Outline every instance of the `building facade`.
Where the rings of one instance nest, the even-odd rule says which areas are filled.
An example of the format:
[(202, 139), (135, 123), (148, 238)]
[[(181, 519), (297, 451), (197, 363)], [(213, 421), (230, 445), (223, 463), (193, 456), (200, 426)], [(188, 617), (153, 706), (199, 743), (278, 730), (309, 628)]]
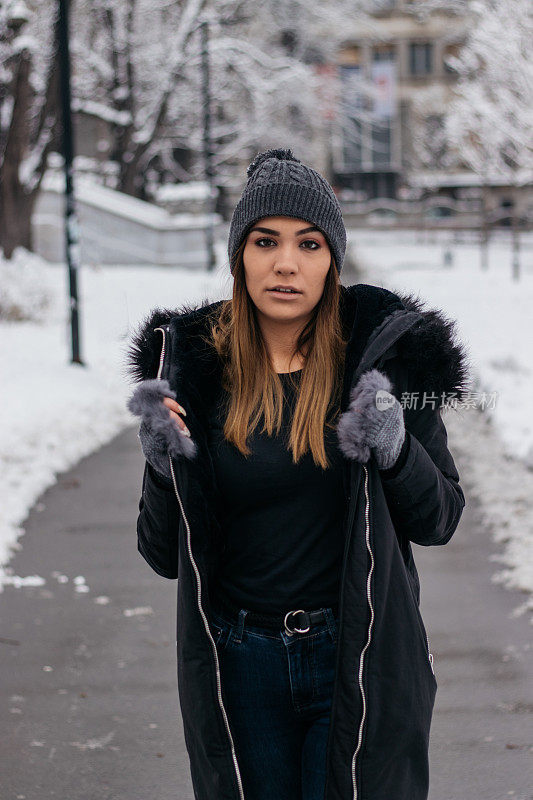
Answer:
[(401, 197), (407, 195), (414, 175), (426, 169), (439, 169), (439, 147), (433, 148), (432, 163), (425, 163), (419, 143), (425, 140), (437, 145), (442, 118), (455, 78), (446, 61), (447, 56), (455, 54), (466, 38), (469, 22), (468, 14), (455, 11), (435, 10), (428, 13), (424, 3), (405, 0), (376, 2), (370, 19), (358, 21), (352, 34), (347, 35), (339, 52), (335, 71), (336, 81), (337, 113), (332, 117), (330, 133), (331, 149), (331, 174), (336, 186), (354, 191), (354, 196), (362, 200), (377, 197)]

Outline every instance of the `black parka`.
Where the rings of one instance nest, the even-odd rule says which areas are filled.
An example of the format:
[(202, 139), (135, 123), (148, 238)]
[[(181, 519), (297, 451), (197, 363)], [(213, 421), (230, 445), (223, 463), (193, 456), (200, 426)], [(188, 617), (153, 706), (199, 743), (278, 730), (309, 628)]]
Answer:
[[(459, 401), (467, 390), (468, 365), (464, 347), (455, 337), (455, 323), (413, 296), (366, 284), (341, 287), (341, 315), (347, 340), (341, 412), (348, 410), (350, 389), (364, 371), (376, 367), (390, 378), (394, 395), (403, 402), (403, 392), (418, 393), (418, 403), (402, 403), (409, 446), (407, 459), (397, 474), (379, 471), (373, 457), (365, 465), (345, 458), (345, 544), (339, 593), (339, 619), (337, 656), (327, 754), (327, 779), (324, 800), (426, 800), (429, 786), (428, 761), (429, 735), (437, 683), (425, 628), (419, 609), (419, 582), (410, 542), (425, 546), (446, 544), (456, 530), (465, 502), (457, 470), (447, 446), (447, 436), (439, 404), (452, 393)], [(220, 358), (202, 337), (208, 334), (210, 317), (222, 304), (205, 302), (197, 306), (186, 305), (177, 310), (155, 309), (143, 322), (132, 339), (128, 355), (132, 375), (137, 382), (165, 375), (187, 413), (186, 421), (197, 450), (194, 456), (173, 458), (175, 484), (169, 489), (146, 462), (137, 524), (138, 550), (160, 576), (177, 580), (177, 658), (179, 699), (196, 800), (249, 800), (242, 783), (215, 645), (209, 629), (210, 591), (222, 543), (215, 478), (208, 443), (207, 417), (221, 379)]]

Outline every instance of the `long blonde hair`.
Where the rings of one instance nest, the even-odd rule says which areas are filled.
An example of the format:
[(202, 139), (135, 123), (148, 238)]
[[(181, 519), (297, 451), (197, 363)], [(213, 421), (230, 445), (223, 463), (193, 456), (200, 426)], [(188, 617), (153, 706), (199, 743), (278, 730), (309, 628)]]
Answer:
[[(235, 445), (243, 455), (248, 456), (252, 452), (245, 442), (263, 418), (264, 422), (262, 432), (279, 433), (282, 421), (283, 391), (281, 380), (273, 368), (258, 323), (253, 302), (246, 288), (243, 255), (246, 239), (234, 255), (234, 282), (232, 299), (224, 301), (211, 322), (209, 343), (214, 346), (223, 363), (222, 385), (226, 392), (226, 418), (224, 426), (224, 438)], [(297, 393), (297, 400), (293, 414), (289, 443), (295, 464), (310, 448), (315, 464), (325, 469), (329, 466), (324, 445), (324, 425), (332, 429), (339, 412), (346, 342), (343, 338), (340, 314), (340, 286), (339, 275), (332, 257), (322, 296), (313, 311), (312, 316), (299, 335), (293, 357), (298, 354), (305, 358)]]

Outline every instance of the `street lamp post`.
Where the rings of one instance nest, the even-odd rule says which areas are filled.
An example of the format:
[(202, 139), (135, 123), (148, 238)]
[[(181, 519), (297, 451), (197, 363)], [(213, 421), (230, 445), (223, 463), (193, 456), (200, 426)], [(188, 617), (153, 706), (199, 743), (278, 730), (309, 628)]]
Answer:
[(206, 246), (209, 272), (214, 270), (216, 262), (214, 244), (214, 225), (213, 221), (214, 209), (214, 177), (212, 153), (210, 104), (211, 98), (209, 61), (208, 22), (205, 18), (200, 24), (202, 48), (202, 87), (203, 109), (203, 146), (205, 179), (208, 186), (208, 194), (206, 206), (207, 215), (206, 234)]
[(70, 296), (69, 301), (70, 313), (72, 354), (71, 363), (83, 364), (80, 353), (79, 318), (78, 285), (78, 269), (80, 264), (79, 251), (79, 233), (73, 188), (73, 138), (71, 109), (69, 41), (68, 20), (69, 0), (59, 0), (58, 50), (60, 71), (60, 101), (62, 113), (62, 144), (65, 174), (65, 228), (66, 258), (68, 271)]

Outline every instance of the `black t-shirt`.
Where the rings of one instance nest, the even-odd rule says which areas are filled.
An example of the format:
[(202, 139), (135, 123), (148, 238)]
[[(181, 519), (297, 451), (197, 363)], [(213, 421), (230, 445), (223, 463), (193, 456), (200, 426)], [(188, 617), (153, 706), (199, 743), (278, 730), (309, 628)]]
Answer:
[(212, 408), (209, 435), (214, 467), (221, 500), (221, 523), (225, 547), (222, 552), (220, 569), (213, 595), (225, 597), (239, 607), (263, 613), (280, 613), (299, 608), (310, 610), (337, 604), (344, 544), (343, 525), (345, 506), (342, 459), (335, 430), (325, 426), (325, 448), (330, 466), (326, 471), (315, 465), (309, 451), (295, 464), (287, 446), (292, 412), (296, 398), (291, 378), (298, 382), (302, 371), (279, 374), (284, 390), (283, 423), (279, 435), (260, 433), (262, 420), (247, 442), (253, 453), (246, 457), (223, 437), (223, 395)]

